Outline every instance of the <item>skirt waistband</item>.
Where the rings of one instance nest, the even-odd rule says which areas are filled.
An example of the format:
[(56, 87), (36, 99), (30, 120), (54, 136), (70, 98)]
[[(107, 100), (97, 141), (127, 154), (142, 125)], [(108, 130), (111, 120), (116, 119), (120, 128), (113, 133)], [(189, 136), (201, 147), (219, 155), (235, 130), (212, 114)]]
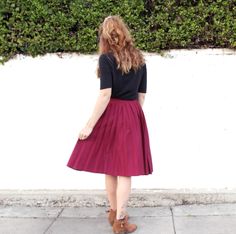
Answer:
[(110, 102), (116, 102), (123, 103), (121, 102), (126, 103), (130, 102), (130, 103), (134, 102), (138, 102), (138, 100), (136, 99), (122, 99), (114, 98), (110, 98)]

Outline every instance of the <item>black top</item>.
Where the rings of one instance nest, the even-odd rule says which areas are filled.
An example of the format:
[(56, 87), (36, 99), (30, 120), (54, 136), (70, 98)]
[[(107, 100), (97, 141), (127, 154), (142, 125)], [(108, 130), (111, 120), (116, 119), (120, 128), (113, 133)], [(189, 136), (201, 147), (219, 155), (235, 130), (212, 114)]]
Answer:
[(117, 69), (117, 64), (115, 58), (112, 53), (107, 53), (99, 55), (99, 66), (101, 74), (100, 81), (100, 89), (112, 88), (112, 92), (111, 97), (113, 98), (133, 100), (134, 99), (138, 99), (138, 92), (146, 93), (147, 83), (147, 77), (146, 64), (145, 64), (135, 72), (132, 68), (128, 73), (122, 75), (121, 69)]

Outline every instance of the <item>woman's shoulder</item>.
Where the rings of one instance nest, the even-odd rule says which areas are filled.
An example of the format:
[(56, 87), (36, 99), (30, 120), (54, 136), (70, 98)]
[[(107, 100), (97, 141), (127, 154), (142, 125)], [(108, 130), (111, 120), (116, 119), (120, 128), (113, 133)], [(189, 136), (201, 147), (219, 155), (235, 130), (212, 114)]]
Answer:
[(99, 56), (99, 61), (100, 63), (104, 63), (109, 62), (111, 64), (113, 64), (114, 60), (114, 56), (111, 52), (107, 52), (105, 53), (101, 53)]
[(112, 52), (104, 52), (106, 53), (101, 53), (99, 57), (104, 58), (115, 58)]
[(100, 53), (99, 57), (100, 56), (104, 56), (102, 57), (106, 56), (110, 56), (114, 57), (113, 53), (109, 51), (110, 52), (104, 52)]

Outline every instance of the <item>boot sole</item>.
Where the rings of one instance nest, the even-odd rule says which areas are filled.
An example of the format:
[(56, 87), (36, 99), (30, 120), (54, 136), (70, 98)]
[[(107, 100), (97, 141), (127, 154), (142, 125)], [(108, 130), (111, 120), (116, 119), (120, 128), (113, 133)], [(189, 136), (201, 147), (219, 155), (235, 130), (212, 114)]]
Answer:
[(114, 234), (126, 234), (135, 232), (137, 229), (137, 227), (134, 231), (130, 232), (115, 232), (113, 231)]
[(113, 233), (116, 234), (127, 234), (135, 232), (137, 230), (137, 226), (136, 229), (131, 232), (126, 231), (122, 232), (115, 232), (113, 229)]

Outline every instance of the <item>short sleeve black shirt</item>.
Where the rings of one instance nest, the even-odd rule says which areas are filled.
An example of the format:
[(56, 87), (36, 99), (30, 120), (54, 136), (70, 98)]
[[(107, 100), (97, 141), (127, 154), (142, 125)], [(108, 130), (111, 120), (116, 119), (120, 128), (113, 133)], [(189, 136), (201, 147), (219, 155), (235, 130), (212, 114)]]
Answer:
[(146, 64), (145, 64), (135, 72), (132, 68), (128, 73), (122, 75), (122, 71), (119, 69), (117, 69), (117, 64), (114, 56), (110, 53), (106, 53), (99, 55), (99, 61), (100, 75), (101, 73), (100, 80), (100, 89), (112, 88), (112, 92), (111, 96), (112, 98), (125, 99), (130, 100), (138, 98), (138, 92), (146, 93), (147, 85), (147, 75)]

